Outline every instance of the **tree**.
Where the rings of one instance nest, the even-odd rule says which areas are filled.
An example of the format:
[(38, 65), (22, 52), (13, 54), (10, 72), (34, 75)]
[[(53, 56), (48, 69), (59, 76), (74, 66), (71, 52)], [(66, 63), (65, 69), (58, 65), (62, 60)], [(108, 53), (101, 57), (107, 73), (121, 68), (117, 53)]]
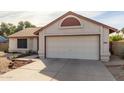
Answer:
[(37, 27), (36, 26), (31, 24), (30, 22), (26, 21), (24, 22), (25, 28), (33, 27)]
[(18, 31), (22, 30), (26, 28), (36, 27), (36, 26), (27, 21), (22, 22), (24, 21), (20, 21), (17, 26), (16, 31)]
[(6, 23), (2, 22), (0, 26), (0, 31), (2, 36), (7, 36), (12, 34), (15, 33), (16, 27), (16, 26), (10, 23)]
[(22, 21), (20, 21), (17, 26), (16, 31), (19, 31), (23, 29), (24, 27), (24, 22)]
[(3, 36), (4, 36), (4, 33), (1, 31), (0, 30), (0, 35)]
[(12, 34), (18, 31), (25, 29), (25, 28), (36, 27), (36, 26), (27, 21), (22, 22), (24, 21), (20, 21), (16, 27), (14, 24), (10, 23), (6, 23), (2, 22), (0, 25), (0, 35), (5, 36), (11, 35)]
[(121, 30), (124, 34), (124, 28), (123, 28)]
[(10, 31), (8, 25), (9, 24), (7, 24), (3, 22), (2, 22), (0, 26), (0, 30), (5, 36), (9, 35)]
[(15, 33), (16, 29), (16, 26), (10, 23), (8, 23), (9, 30), (9, 34), (11, 34)]

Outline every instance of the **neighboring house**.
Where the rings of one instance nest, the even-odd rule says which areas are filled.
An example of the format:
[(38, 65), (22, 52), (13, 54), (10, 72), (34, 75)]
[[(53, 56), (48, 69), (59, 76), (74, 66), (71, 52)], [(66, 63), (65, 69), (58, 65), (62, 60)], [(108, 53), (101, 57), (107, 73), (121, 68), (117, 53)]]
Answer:
[(7, 43), (8, 41), (5, 37), (1, 36), (0, 37), (0, 43)]
[(39, 29), (41, 28), (38, 27), (36, 28), (27, 28), (23, 30), (16, 32), (16, 33), (9, 36), (9, 52), (23, 52), (23, 53), (27, 51), (31, 51), (29, 50), (36, 52), (38, 51), (38, 35), (35, 35), (34, 32), (35, 32)]
[[(17, 34), (20, 32), (18, 32), (10, 36), (9, 37), (9, 50), (12, 51), (17, 51), (24, 50), (22, 51), (29, 50), (33, 49), (34, 48), (23, 47), (26, 46), (31, 46), (36, 47), (36, 46), (40, 47), (38, 49), (39, 56), (43, 58), (64, 58), (77, 59), (81, 59), (96, 60), (109, 61), (110, 56), (109, 47), (109, 34), (113, 32), (117, 31), (117, 29), (95, 21), (91, 19), (85, 17), (72, 12), (67, 12), (67, 13), (60, 17), (55, 20), (47, 25), (41, 28), (36, 31), (34, 28), (35, 32), (29, 35), (36, 36), (35, 38), (39, 38), (38, 44), (33, 42), (33, 45), (28, 39), (29, 37), (25, 36), (30, 34), (26, 33), (28, 34), (24, 34), (27, 32), (24, 30), (23, 29), (23, 34)], [(22, 47), (17, 47), (20, 45)], [(20, 38), (21, 36), (21, 40)]]
[(0, 51), (8, 51), (8, 39), (7, 38), (0, 35)]
[(123, 36), (124, 39), (124, 33), (122, 31), (118, 31), (118, 32), (111, 33), (109, 36), (119, 35)]

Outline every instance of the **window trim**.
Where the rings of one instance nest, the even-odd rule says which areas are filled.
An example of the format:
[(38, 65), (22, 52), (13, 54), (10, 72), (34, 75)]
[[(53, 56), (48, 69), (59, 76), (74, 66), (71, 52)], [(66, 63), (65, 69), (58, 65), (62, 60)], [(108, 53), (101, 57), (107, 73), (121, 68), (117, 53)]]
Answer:
[(80, 26), (81, 24), (79, 20), (77, 18), (73, 17), (69, 17), (65, 19), (61, 22), (61, 27), (72, 26)]
[[(18, 49), (27, 49), (28, 48), (28, 41), (27, 38), (19, 38), (17, 39), (17, 47)], [(19, 40), (26, 40), (26, 45), (25, 46), (22, 46), (21, 47), (19, 46)], [(23, 43), (21, 42), (21, 43)], [(25, 47), (26, 46), (26, 47)]]
[[(82, 24), (81, 20), (79, 18), (72, 15), (70, 15), (66, 17), (61, 20), (59, 24), (59, 29), (79, 29), (84, 28), (84, 24)], [(66, 19), (70, 17), (73, 17), (77, 19), (80, 23), (80, 26), (61, 26), (62, 22)]]

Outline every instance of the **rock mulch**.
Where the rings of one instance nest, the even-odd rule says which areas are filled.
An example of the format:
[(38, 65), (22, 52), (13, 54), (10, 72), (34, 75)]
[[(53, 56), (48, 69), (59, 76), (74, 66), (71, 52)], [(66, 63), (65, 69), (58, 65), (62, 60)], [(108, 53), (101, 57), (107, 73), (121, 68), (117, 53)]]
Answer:
[(112, 61), (105, 63), (104, 64), (112, 74), (115, 78), (116, 80), (120, 81), (124, 81), (124, 60), (119, 58), (118, 56), (113, 56), (112, 55), (111, 60)]

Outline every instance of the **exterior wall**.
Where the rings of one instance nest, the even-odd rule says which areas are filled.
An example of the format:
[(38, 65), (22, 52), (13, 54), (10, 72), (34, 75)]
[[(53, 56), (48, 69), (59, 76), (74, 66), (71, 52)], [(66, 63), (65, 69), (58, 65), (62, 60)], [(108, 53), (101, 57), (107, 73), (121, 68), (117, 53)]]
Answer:
[(101, 27), (97, 25), (87, 21), (79, 19), (81, 23), (81, 26), (79, 27), (65, 27), (61, 28), (61, 26), (60, 28), (61, 23), (64, 19), (57, 22), (53, 25), (48, 28), (44, 29), (43, 33), (44, 31), (44, 35), (69, 35), (73, 34), (71, 35), (80, 34), (100, 34), (100, 30), (99, 32), (100, 28)]
[[(109, 29), (103, 28), (102, 26), (98, 25), (95, 24), (88, 21), (77, 18), (80, 21), (81, 25), (80, 27), (65, 27), (61, 28), (60, 25), (61, 23), (66, 17), (65, 18), (55, 23), (42, 31), (40, 31), (39, 36), (39, 49), (38, 54), (39, 52), (39, 56), (44, 58), (45, 52), (45, 44), (44, 46), (45, 42), (44, 44), (45, 40), (44, 38), (45, 36), (58, 35), (96, 35), (96, 34), (100, 35), (100, 57), (102, 58), (99, 58), (103, 61), (109, 61), (110, 54), (109, 51)], [(72, 16), (70, 15), (71, 16), (66, 16), (68, 17)]]
[(37, 38), (27, 38), (27, 49), (23, 49), (17, 48), (17, 39), (19, 38), (9, 38), (9, 52), (21, 52), (25, 53), (27, 51), (31, 50), (37, 52)]
[(37, 39), (39, 38), (33, 38), (33, 42), (32, 40), (33, 44), (33, 48), (32, 46), (33, 51), (38, 51), (38, 47), (37, 44), (38, 46), (37, 42), (38, 43)]
[(109, 29), (108, 29), (101, 27), (101, 35), (100, 33), (101, 37), (101, 52), (100, 50), (101, 54), (101, 60), (104, 61), (109, 61), (110, 60), (110, 56), (109, 45)]

